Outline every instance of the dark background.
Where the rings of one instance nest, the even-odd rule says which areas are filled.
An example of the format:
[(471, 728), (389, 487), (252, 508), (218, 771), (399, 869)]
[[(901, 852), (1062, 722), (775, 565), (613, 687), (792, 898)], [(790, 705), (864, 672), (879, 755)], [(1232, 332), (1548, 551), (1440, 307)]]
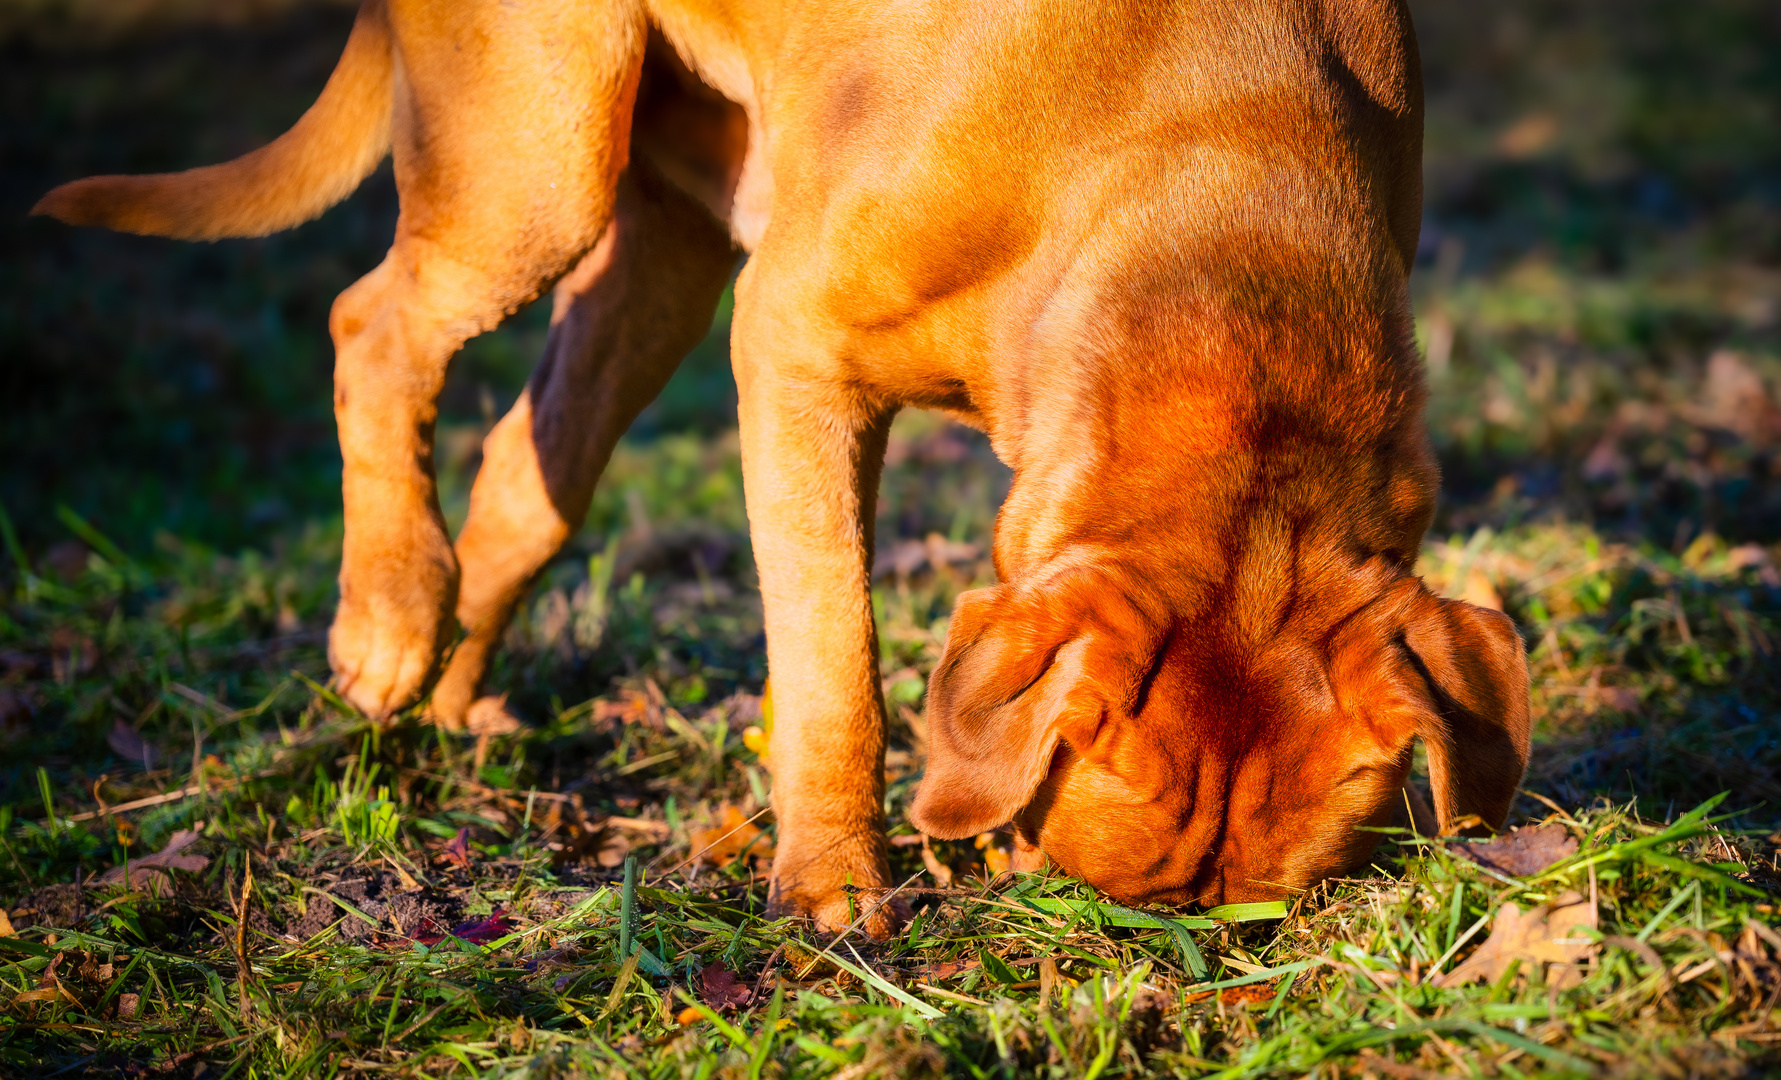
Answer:
[[(1428, 90), (1427, 201), (1418, 295), (1425, 336), (1444, 319), (1451, 332), (1436, 374), (1431, 419), (1448, 481), (1441, 526), (1459, 528), (1533, 512), (1564, 513), (1615, 534), (1671, 542), (1709, 528), (1733, 538), (1773, 540), (1781, 523), (1774, 471), (1774, 424), (1689, 421), (1676, 403), (1699, 400), (1713, 354), (1728, 349), (1773, 392), (1781, 237), (1781, 5), (1753, 0), (1515, 0), (1414, 2)], [(353, 14), (340, 4), (170, 0), (132, 5), (66, 3), (13, 8), (0, 23), (0, 250), (1, 501), (32, 552), (68, 536), (53, 508), (64, 502), (131, 551), (146, 550), (158, 530), (218, 547), (264, 546), (304, 524), (337, 519), (339, 462), (332, 435), (326, 314), (333, 296), (381, 258), (397, 208), (387, 166), (345, 203), (298, 230), (261, 240), (195, 244), (111, 235), (24, 216), (52, 184), (94, 173), (170, 170), (227, 159), (275, 137), (308, 106), (335, 63)], [(441, 457), (449, 501), (475, 469), (476, 434), (513, 400), (540, 348), (547, 305), (537, 305), (457, 358), (445, 397)], [(721, 312), (713, 334), (634, 434), (720, 429), (733, 422)], [(1579, 400), (1540, 397), (1541, 372), (1593, 372)], [(1669, 411), (1628, 424), (1627, 400)]]

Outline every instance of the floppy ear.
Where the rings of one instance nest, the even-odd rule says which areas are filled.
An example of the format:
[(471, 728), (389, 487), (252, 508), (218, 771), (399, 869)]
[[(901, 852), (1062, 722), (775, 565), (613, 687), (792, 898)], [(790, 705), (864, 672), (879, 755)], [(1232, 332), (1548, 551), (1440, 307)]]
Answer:
[(1512, 621), (1504, 614), (1461, 601), (1438, 598), (1419, 588), (1409, 607), (1403, 627), (1402, 646), (1429, 691), (1429, 705), (1417, 710), (1416, 732), (1425, 744), (1435, 807), (1443, 835), (1462, 830), (1466, 816), (1474, 815), (1493, 831), (1503, 825), (1529, 760), (1530, 732), (1529, 676), (1524, 647)]
[(972, 836), (1007, 822), (1029, 802), (1048, 774), (1060, 741), (1082, 754), (1088, 754), (1105, 720), (1130, 708), (1142, 672), (1133, 673), (1132, 635), (1144, 636), (1143, 621), (1127, 598), (1098, 575), (1076, 575), (1036, 591), (1005, 585), (961, 594), (955, 606), (943, 655), (932, 676), (927, 702), (927, 770), (910, 812), (911, 821), (923, 832), (943, 840)]

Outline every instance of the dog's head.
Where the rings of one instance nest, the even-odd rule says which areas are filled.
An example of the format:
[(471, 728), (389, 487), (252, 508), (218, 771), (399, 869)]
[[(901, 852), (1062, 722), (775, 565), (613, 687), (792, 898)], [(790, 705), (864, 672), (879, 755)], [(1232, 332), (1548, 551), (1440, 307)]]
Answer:
[(1400, 571), (1369, 564), (1313, 597), (1290, 597), (1259, 621), (1240, 596), (1186, 618), (1171, 616), (1132, 575), (1104, 568), (1071, 569), (1035, 586), (1006, 584), (961, 595), (928, 696), (928, 768), (910, 815), (919, 828), (939, 838), (962, 838), (1010, 821), (1062, 868), (1123, 900), (1216, 903), (1278, 898), (1352, 866), (1370, 854), (1379, 836), (1361, 827), (1384, 825), (1402, 806), (1415, 738), (1423, 739), (1441, 831), (1502, 823), (1526, 766), (1529, 745), (1528, 680), (1524, 650), (1510, 620), (1499, 613), (1435, 596)]

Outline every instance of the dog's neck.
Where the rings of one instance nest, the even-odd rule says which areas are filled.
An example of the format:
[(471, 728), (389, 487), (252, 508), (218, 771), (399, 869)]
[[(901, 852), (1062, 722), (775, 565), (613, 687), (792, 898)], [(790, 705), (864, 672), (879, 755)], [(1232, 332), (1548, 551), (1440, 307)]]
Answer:
[(1334, 558), (1355, 566), (1377, 557), (1408, 570), (1432, 513), (1437, 476), (1422, 427), (1423, 380), (1409, 335), (1408, 308), (1400, 288), (1369, 304), (1329, 295), (1282, 295), (1209, 314), (1201, 304), (1154, 304), (1141, 320), (1116, 310), (1097, 313), (1099, 327), (1117, 326), (1067, 362), (1041, 356), (1030, 367), (1025, 393), (1035, 402), (1014, 423), (990, 424), (998, 449), (1017, 474), (997, 525), (996, 568), (1010, 582), (1079, 562), (1115, 559), (1159, 591), (1177, 593), (1170, 606), (1199, 606), (1238, 578), (1280, 590), (1291, 576), (1280, 560)]

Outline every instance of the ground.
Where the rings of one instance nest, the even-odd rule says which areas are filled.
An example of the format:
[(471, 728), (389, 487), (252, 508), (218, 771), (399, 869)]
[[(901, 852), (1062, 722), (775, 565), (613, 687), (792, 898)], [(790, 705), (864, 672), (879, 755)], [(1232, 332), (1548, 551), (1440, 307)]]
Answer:
[[(303, 3), (169, 3), (20, 5), (5, 14), (0, 381), (11, 407), (0, 434), (0, 900), (0, 1070), (12, 1075), (1287, 1076), (1758, 1075), (1781, 1069), (1781, 867), (1781, 184), (1781, 23), (1769, 4), (1413, 3), (1429, 80), (1429, 211), (1414, 289), (1444, 495), (1419, 568), (1437, 590), (1507, 610), (1530, 646), (1538, 736), (1513, 839), (1481, 847), (1387, 832), (1371, 869), (1275, 908), (1132, 912), (1060, 877), (1002, 875), (1008, 837), (924, 844), (904, 818), (922, 764), (922, 697), (957, 592), (992, 579), (985, 546), (1007, 475), (979, 436), (918, 413), (898, 419), (882, 492), (875, 591), (892, 734), (886, 807), (896, 876), (918, 919), (890, 943), (820, 940), (805, 923), (765, 919), (760, 879), (772, 847), (764, 647), (741, 496), (721, 308), (711, 335), (617, 453), (585, 530), (537, 584), (491, 677), (527, 730), (479, 741), (405, 722), (378, 731), (327, 692), (323, 644), (339, 551), (338, 465), (329, 415), (326, 304), (379, 257), (395, 211), (387, 173), (314, 225), (270, 239), (197, 246), (73, 231), (20, 215), (50, 183), (93, 172), (183, 167), (250, 149), (290, 123), (327, 77), (351, 10)], [(454, 365), (438, 439), (447, 517), (460, 522), (481, 435), (517, 391), (542, 341), (537, 308), (470, 346)]]

